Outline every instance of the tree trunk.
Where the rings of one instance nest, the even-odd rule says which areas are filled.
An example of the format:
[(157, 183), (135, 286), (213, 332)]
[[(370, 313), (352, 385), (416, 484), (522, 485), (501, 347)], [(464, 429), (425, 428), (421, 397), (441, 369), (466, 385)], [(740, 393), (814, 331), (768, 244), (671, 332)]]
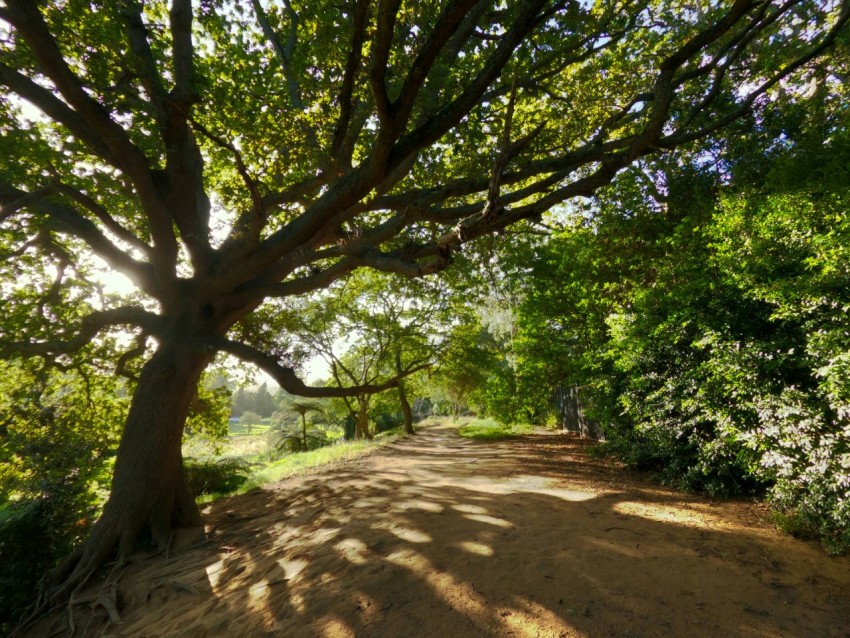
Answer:
[[(404, 382), (400, 380), (398, 386), (398, 394), (403, 416), (403, 420), (404, 432), (409, 435), (416, 434), (413, 425), (413, 419), (412, 410), (408, 400), (405, 387)], [(402, 371), (402, 363), (400, 350), (395, 353), (395, 366), (397, 374), (401, 377)]]
[(415, 434), (415, 431), (413, 427), (413, 416), (411, 407), (407, 397), (406, 390), (403, 382), (399, 382), (398, 389), (398, 394), (404, 421), (404, 432), (409, 435)]
[(40, 607), (62, 600), (91, 576), (116, 550), (120, 562), (141, 543), (152, 545), (161, 550), (178, 549), (204, 539), (204, 531), (200, 513), (185, 477), (181, 449), (183, 429), (201, 374), (212, 358), (210, 354), (189, 350), (184, 341), (176, 338), (162, 344), (143, 368), (132, 401), (117, 455), (110, 496), (101, 517), (82, 546), (49, 576), (53, 584), (40, 601)]
[(355, 438), (358, 439), (364, 438), (371, 441), (373, 437), (369, 431), (368, 420), (368, 400), (363, 400), (358, 398), (359, 409), (355, 423)]
[(301, 412), (302, 422), (302, 429), (303, 443), (304, 451), (308, 450), (307, 426), (306, 416), (306, 412)]

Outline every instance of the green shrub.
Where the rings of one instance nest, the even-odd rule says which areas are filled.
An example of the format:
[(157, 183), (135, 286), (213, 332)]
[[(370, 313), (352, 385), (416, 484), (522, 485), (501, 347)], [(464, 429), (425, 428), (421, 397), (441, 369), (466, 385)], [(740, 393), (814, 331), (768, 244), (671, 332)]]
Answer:
[(404, 422), (401, 413), (380, 412), (372, 417), (375, 424), (375, 432), (380, 433), (394, 429), (400, 426)]
[(23, 501), (7, 504), (0, 514), (0, 630), (0, 634), (6, 635), (13, 629), (19, 618), (36, 599), (40, 580), (44, 573), (53, 567), (72, 550), (90, 529), (96, 509), (85, 495), (66, 493), (54, 497)]
[(492, 419), (476, 419), (458, 429), (460, 436), (467, 438), (481, 440), (499, 440), (513, 437), (528, 433), (532, 429), (530, 425), (526, 424), (514, 424), (508, 425), (502, 424)]
[(400, 424), (398, 426), (388, 429), (378, 431), (374, 438), (382, 440), (385, 439), (389, 439), (393, 437), (398, 437), (405, 436), (404, 428)]
[(124, 419), (127, 404), (114, 378), (102, 375), (84, 363), (65, 371), (40, 366), (34, 361), (0, 362), (0, 412), (2, 419), (0, 438), (0, 635), (5, 635), (18, 616), (35, 600), (40, 576), (60, 561), (85, 537), (99, 512), (103, 494), (108, 490), (118, 426)]
[(205, 461), (188, 459), (184, 463), (187, 480), (193, 492), (196, 497), (205, 494), (226, 494), (234, 492), (246, 482), (250, 473), (250, 465), (242, 460), (234, 459), (209, 460)]
[(309, 430), (306, 436), (306, 446), (303, 432), (291, 431), (283, 431), (277, 434), (275, 446), (277, 450), (287, 453), (293, 453), (304, 452), (322, 447), (331, 444), (331, 440), (324, 431), (318, 430)]

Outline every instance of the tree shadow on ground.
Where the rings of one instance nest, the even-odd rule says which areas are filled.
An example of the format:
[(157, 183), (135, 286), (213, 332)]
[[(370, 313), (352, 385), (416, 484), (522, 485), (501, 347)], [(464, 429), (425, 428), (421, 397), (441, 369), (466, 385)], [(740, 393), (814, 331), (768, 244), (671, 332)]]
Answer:
[[(586, 454), (583, 442), (563, 436), (540, 435), (496, 443), (466, 442), (447, 428), (430, 428), (377, 454), (327, 472), (219, 502), (211, 506), (209, 543), (166, 561), (144, 561), (129, 570), (120, 589), (122, 623), (106, 628), (114, 636), (674, 636), (847, 636), (850, 625), (850, 560), (829, 560), (814, 546), (781, 536), (758, 522), (749, 504), (721, 504), (669, 491)], [(90, 624), (91, 635), (99, 635), (105, 625), (100, 621)]]

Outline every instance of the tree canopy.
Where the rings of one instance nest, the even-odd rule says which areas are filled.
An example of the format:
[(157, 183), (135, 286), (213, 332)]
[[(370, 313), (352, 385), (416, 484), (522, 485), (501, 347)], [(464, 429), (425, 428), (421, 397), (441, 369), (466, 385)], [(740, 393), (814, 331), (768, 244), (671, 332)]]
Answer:
[[(798, 72), (827, 51), (848, 19), (848, 2), (815, 0), (700, 2), (532, 0), (512, 3), (479, 0), (244, 3), (232, 1), (112, 2), (2, 0), (0, 12), (0, 151), (8, 160), (0, 168), (0, 277), (4, 314), (0, 327), (0, 357), (34, 357), (59, 365), (83, 348), (133, 374), (133, 396), (119, 447), (110, 500), (88, 540), (55, 575), (61, 585), (44, 600), (57, 601), (86, 579), (116, 547), (123, 557), (143, 535), (162, 547), (199, 538), (203, 525), (182, 472), (179, 441), (203, 371), (221, 351), (262, 367), (287, 391), (305, 396), (352, 396), (365, 388), (307, 386), (296, 375), (299, 358), (286, 329), (287, 299), (324, 288), (362, 267), (415, 278), (444, 270), (469, 241), (539, 216), (557, 204), (593, 193), (638, 159), (705, 139), (750, 112), (769, 108), (777, 86), (805, 91)], [(137, 292), (122, 296), (103, 289), (104, 271), (126, 274)], [(398, 383), (391, 380), (365, 389), (373, 392)]]

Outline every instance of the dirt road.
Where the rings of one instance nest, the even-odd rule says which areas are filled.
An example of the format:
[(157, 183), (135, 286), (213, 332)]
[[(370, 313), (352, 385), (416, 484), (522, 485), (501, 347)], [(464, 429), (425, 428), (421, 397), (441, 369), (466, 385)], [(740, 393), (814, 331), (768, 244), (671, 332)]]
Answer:
[[(287, 636), (427, 637), (526, 636), (850, 637), (850, 558), (830, 559), (815, 545), (786, 537), (764, 524), (759, 508), (747, 503), (719, 503), (670, 491), (585, 453), (587, 443), (554, 433), (495, 443), (465, 441), (445, 426), (428, 428), (359, 461), (213, 504), (208, 513), (210, 542), (176, 557), (137, 562), (122, 576), (117, 594), (122, 623), (106, 627), (105, 636)], [(94, 619), (86, 608), (77, 614), (77, 635), (101, 635), (107, 612)], [(59, 635), (68, 619), (55, 618)]]

